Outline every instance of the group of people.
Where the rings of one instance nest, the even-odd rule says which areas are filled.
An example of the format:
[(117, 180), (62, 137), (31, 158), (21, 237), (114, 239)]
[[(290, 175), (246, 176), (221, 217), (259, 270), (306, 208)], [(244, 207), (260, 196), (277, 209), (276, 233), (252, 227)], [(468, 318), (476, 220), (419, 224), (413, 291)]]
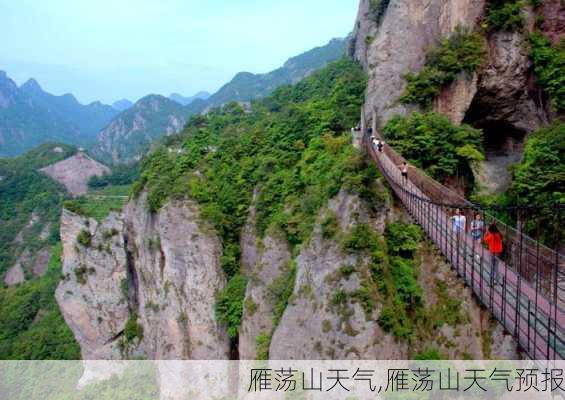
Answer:
[[(372, 128), (369, 128), (368, 131), (370, 138), (371, 142), (376, 150), (377, 148), (378, 153), (382, 153), (384, 150), (385, 142), (375, 137), (373, 134)], [(408, 174), (409, 168), (407, 162), (403, 162), (402, 165), (399, 166), (401, 173), (403, 185), (406, 185), (408, 181)]]
[[(480, 213), (475, 213), (474, 218), (470, 226), (470, 232), (477, 253), (476, 257), (480, 258), (479, 253), (481, 246), (481, 241), (485, 243), (491, 256), (491, 279), (492, 283), (502, 284), (500, 278), (498, 271), (498, 265), (497, 261), (501, 256), (503, 252), (503, 237), (495, 222), (492, 222), (485, 231), (485, 224)], [(451, 218), (452, 229), (456, 234), (458, 238), (467, 232), (467, 224), (466, 217), (459, 208)]]
[[(470, 226), (470, 233), (473, 240), (473, 245), (477, 254), (476, 257), (480, 259), (480, 254), (483, 242), (484, 242), (491, 256), (491, 283), (501, 284), (498, 268), (498, 260), (501, 256), (503, 252), (503, 238), (495, 222), (491, 223), (485, 231), (485, 224), (480, 213), (476, 212)], [(458, 239), (467, 232), (467, 223), (466, 216), (462, 213), (460, 209), (457, 209), (451, 219), (452, 229), (456, 234)], [(372, 144), (380, 154), (384, 151), (385, 142), (374, 136), (372, 127), (367, 129)], [(401, 173), (403, 185), (407, 185), (409, 168), (408, 164), (405, 160), (399, 167)], [(360, 131), (360, 126), (351, 130)]]

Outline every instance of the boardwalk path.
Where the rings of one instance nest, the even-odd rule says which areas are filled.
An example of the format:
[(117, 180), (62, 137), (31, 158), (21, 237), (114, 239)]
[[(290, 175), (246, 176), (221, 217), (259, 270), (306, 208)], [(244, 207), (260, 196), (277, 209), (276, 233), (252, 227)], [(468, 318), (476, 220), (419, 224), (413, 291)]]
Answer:
[[(422, 178), (423, 173), (411, 167), (408, 181), (403, 182), (399, 166), (402, 158), (387, 145), (384, 152), (378, 152), (365, 136), (364, 141), (368, 152), (408, 211), (479, 299), (515, 338), (532, 359), (565, 359), (565, 292), (563, 274), (563, 256), (541, 245), (523, 234), (513, 230), (511, 251), (516, 253), (505, 259), (516, 260), (517, 268), (498, 258), (498, 269), (502, 284), (492, 284), (491, 277), (492, 260), (491, 255), (467, 233), (457, 234), (452, 228), (450, 219), (455, 207), (462, 207), (470, 217), (473, 210), (472, 204), (464, 200), (457, 203), (458, 196), (427, 177)], [(489, 223), (489, 215), (484, 219)]]

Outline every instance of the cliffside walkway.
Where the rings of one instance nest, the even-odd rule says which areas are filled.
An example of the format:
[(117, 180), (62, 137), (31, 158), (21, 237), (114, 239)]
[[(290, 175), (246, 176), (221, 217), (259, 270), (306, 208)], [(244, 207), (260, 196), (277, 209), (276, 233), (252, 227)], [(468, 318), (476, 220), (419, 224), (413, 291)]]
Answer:
[[(405, 159), (387, 145), (379, 153), (365, 134), (363, 141), (367, 151), (412, 217), (422, 228), (481, 302), (504, 327), (513, 335), (530, 358), (536, 360), (565, 360), (565, 255), (547, 247), (523, 233), (503, 223), (488, 213), (486, 208), (473, 204), (412, 166), (409, 167), (408, 180), (404, 182), (399, 168)], [(491, 254), (479, 242), (475, 242), (469, 232), (456, 233), (452, 228), (451, 218), (456, 209), (460, 209), (467, 218), (467, 229), (474, 214), (480, 211), (486, 226), (495, 221), (502, 234), (506, 250), (502, 259), (497, 259), (499, 276), (503, 284), (493, 283)], [(562, 209), (556, 209), (555, 218), (562, 219)]]

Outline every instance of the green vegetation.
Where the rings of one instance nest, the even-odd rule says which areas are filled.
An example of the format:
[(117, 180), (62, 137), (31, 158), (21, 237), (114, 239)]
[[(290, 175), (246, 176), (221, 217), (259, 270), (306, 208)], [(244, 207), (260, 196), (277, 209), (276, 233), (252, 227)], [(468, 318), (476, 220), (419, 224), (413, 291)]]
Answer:
[(447, 358), (441, 354), (438, 348), (428, 348), (423, 351), (417, 354), (414, 358), (414, 360), (443, 360)]
[(85, 247), (90, 247), (92, 238), (91, 233), (85, 230), (80, 230), (82, 231), (78, 234), (76, 239), (78, 243)]
[(138, 322), (138, 317), (136, 313), (131, 314), (126, 324), (124, 331), (124, 336), (127, 342), (131, 343), (135, 340), (141, 341), (143, 338), (143, 328)]
[(522, 30), (525, 24), (526, 20), (524, 12), (524, 6), (528, 3), (524, 0), (489, 0), (487, 15), (484, 22), (485, 28), (490, 31), (509, 31), (509, 32)]
[(482, 132), (467, 125), (458, 126), (451, 123), (446, 117), (439, 114), (431, 113), (413, 113), (408, 117), (395, 116), (385, 127), (383, 132), (390, 145), (413, 164), (427, 172), (432, 177), (441, 181), (456, 175), (468, 177), (472, 181), (471, 163), (484, 159), (482, 144)]
[(16, 287), (8, 288), (0, 288), (0, 359), (80, 359), (80, 350), (72, 333), (65, 323), (54, 297), (54, 293), (61, 276), (61, 263), (60, 258), (62, 250), (61, 244), (54, 247), (46, 274), (40, 279), (24, 283)]
[(139, 178), (139, 171), (140, 167), (138, 162), (133, 164), (119, 165), (114, 166), (110, 174), (107, 174), (100, 177), (94, 176), (89, 180), (88, 185), (90, 189), (97, 190), (110, 186), (125, 186), (130, 185)]
[(405, 104), (417, 104), (425, 109), (429, 109), (432, 103), (443, 87), (452, 82), (462, 73), (473, 74), (482, 64), (485, 52), (484, 47), (484, 41), (480, 34), (470, 32), (459, 28), (451, 36), (442, 40), (439, 45), (428, 52), (425, 64), (421, 71), (416, 74), (409, 73), (405, 77), (408, 84), (399, 101)]
[[(526, 144), (522, 163), (516, 167), (512, 185), (508, 193), (509, 201), (515, 204), (530, 205), (534, 204), (538, 205), (565, 204), (565, 123), (555, 122), (551, 126), (541, 129), (529, 136)], [(562, 231), (563, 223), (555, 215), (551, 209), (533, 210), (528, 214), (529, 225), (525, 228), (535, 236), (540, 232), (542, 241), (551, 245), (555, 245), (555, 233)], [(538, 226), (533, 221), (540, 222)]]
[(339, 226), (336, 215), (333, 211), (329, 210), (326, 213), (326, 215), (321, 224), (321, 230), (323, 239), (330, 239), (334, 237), (338, 234), (339, 230)]
[(561, 112), (565, 110), (565, 39), (557, 46), (552, 45), (551, 41), (540, 33), (532, 33), (529, 38), (531, 49), (530, 55), (534, 65), (534, 71), (537, 78), (537, 82), (549, 95), (552, 101), (552, 105), (556, 112)]
[(375, 244), (375, 236), (373, 231), (368, 225), (364, 224), (357, 224), (351, 231), (351, 232), (345, 235), (343, 239), (342, 244), (343, 249), (349, 252), (358, 252), (368, 250), (372, 248)]
[(247, 280), (242, 274), (237, 274), (232, 277), (223, 291), (218, 294), (216, 304), (216, 317), (219, 323), (227, 325), (227, 329), (228, 335), (232, 338), (236, 338), (238, 335), (243, 313), (243, 301), (245, 294), (247, 284)]
[(135, 313), (131, 313), (127, 321), (122, 335), (118, 344), (122, 358), (126, 358), (130, 356), (131, 349), (141, 342), (144, 334), (143, 327), (138, 321), (138, 315)]
[(444, 281), (436, 280), (436, 289), (437, 303), (433, 310), (433, 314), (435, 317), (434, 328), (439, 328), (446, 324), (452, 326), (454, 326), (464, 322), (464, 316), (461, 311), (462, 300), (449, 297), (447, 285)]
[(268, 297), (273, 308), (273, 325), (275, 329), (280, 321), (291, 297), (294, 290), (296, 274), (296, 265), (293, 260), (285, 269), (271, 284), (268, 288)]
[[(61, 204), (63, 200), (67, 195), (64, 188), (37, 170), (72, 155), (75, 150), (69, 146), (54, 144), (45, 144), (21, 156), (10, 159), (0, 159), (0, 190), (0, 254), (0, 276), (4, 274), (9, 267), (13, 265), (18, 255), (26, 248), (32, 255), (41, 248), (54, 246), (58, 241), (59, 220)], [(48, 232), (45, 240), (37, 240), (44, 229)], [(54, 151), (58, 146), (62, 152)], [(14, 240), (20, 234), (21, 240)], [(34, 222), (30, 223), (33, 215)]]
[(393, 334), (398, 340), (412, 340), (415, 333), (414, 327), (423, 317), (423, 308), (422, 291), (417, 281), (417, 271), (416, 252), (420, 246), (422, 235), (420, 228), (415, 225), (400, 223), (388, 223), (384, 238), (378, 235), (367, 224), (358, 224), (347, 234), (343, 235), (342, 244), (344, 251), (355, 253), (364, 252), (370, 256), (370, 261), (368, 271), (350, 266), (343, 266), (338, 272), (337, 276), (330, 278), (330, 281), (346, 279), (353, 273), (357, 273), (360, 279), (360, 288), (351, 294), (343, 290), (336, 290), (330, 301), (331, 306), (342, 316), (342, 322), (346, 323), (346, 329), (353, 333), (348, 321), (352, 312), (349, 306), (349, 301), (356, 302), (360, 304), (365, 312), (366, 318), (371, 319), (377, 304), (382, 303), (383, 307), (378, 318), (378, 322), (382, 329)]
[(269, 358), (269, 349), (271, 341), (271, 335), (269, 334), (261, 334), (256, 337), (257, 352), (256, 357), (257, 360), (268, 360)]
[(99, 222), (108, 216), (110, 212), (120, 212), (126, 200), (126, 199), (118, 197), (83, 196), (76, 199), (65, 201), (63, 205), (65, 209), (82, 216), (95, 219)]
[(88, 268), (84, 265), (80, 265), (74, 269), (74, 272), (77, 282), (83, 285), (87, 283), (88, 274), (89, 275), (95, 274), (95, 270), (91, 268)]
[(422, 306), (422, 291), (417, 282), (417, 272), (414, 256), (422, 237), (422, 232), (417, 226), (398, 223), (388, 224), (385, 232), (386, 252), (378, 249), (373, 250), (373, 263), (371, 267), (373, 278), (376, 282), (381, 282), (379, 289), (381, 293), (385, 298), (385, 303), (378, 321), (382, 328), (386, 331), (393, 333), (396, 338), (410, 340), (414, 332), (414, 323)]

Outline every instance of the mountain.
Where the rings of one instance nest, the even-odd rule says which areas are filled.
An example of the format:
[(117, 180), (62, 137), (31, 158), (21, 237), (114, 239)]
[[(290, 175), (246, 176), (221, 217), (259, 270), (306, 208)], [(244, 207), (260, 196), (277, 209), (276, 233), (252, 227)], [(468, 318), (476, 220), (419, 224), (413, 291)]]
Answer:
[[(115, 163), (122, 163), (141, 157), (148, 148), (151, 142), (159, 137), (180, 131), (185, 123), (191, 116), (204, 112), (232, 101), (245, 102), (267, 96), (281, 85), (296, 83), (328, 63), (345, 55), (346, 39), (333, 39), (327, 45), (316, 48), (288, 60), (283, 67), (265, 74), (239, 73), (216, 93), (211, 96), (204, 91), (192, 97), (186, 98), (178, 94), (170, 94), (169, 99), (153, 95), (140, 100), (136, 105), (116, 117), (109, 126), (100, 132), (93, 153), (102, 160)], [(150, 98), (156, 107), (146, 105)]]
[(73, 95), (69, 94), (58, 96), (45, 92), (35, 79), (31, 79), (18, 88), (14, 81), (9, 78), (5, 72), (0, 71), (0, 156), (16, 155), (42, 143), (50, 141), (58, 141), (75, 145), (86, 145), (93, 142), (99, 130), (106, 126), (118, 112), (111, 107), (97, 102), (86, 105), (80, 104)]
[(117, 163), (121, 163), (140, 158), (148, 149), (151, 142), (163, 135), (168, 135), (179, 132), (184, 126), (188, 117), (186, 108), (174, 101), (159, 95), (150, 95), (141, 99), (130, 108), (116, 116), (98, 135), (97, 144), (92, 150), (93, 154), (102, 160)]
[(290, 59), (280, 68), (265, 74), (255, 74), (248, 72), (240, 72), (228, 83), (208, 99), (207, 107), (216, 107), (231, 101), (248, 101), (265, 97), (271, 93), (278, 87), (285, 84), (293, 84), (298, 82), (317, 70), (323, 67), (328, 63), (340, 58), (345, 55), (347, 39), (332, 39), (329, 43), (324, 46), (318, 47)]
[(98, 101), (85, 105), (80, 104), (72, 94), (65, 94), (60, 96), (56, 96), (48, 93), (43, 90), (35, 79), (30, 79), (20, 87), (20, 91), (37, 106), (47, 110), (69, 124), (78, 128), (81, 133), (89, 138), (93, 138), (117, 113), (115, 109)]
[(113, 103), (112, 106), (114, 109), (120, 112), (122, 112), (132, 107), (134, 105), (133, 104), (130, 100), (126, 99), (122, 99)]
[(177, 93), (172, 93), (168, 98), (184, 106), (191, 104), (194, 101), (198, 99), (203, 100), (207, 100), (211, 95), (211, 94), (205, 91), (200, 91), (202, 92), (198, 92), (196, 95), (189, 97), (185, 97)]

